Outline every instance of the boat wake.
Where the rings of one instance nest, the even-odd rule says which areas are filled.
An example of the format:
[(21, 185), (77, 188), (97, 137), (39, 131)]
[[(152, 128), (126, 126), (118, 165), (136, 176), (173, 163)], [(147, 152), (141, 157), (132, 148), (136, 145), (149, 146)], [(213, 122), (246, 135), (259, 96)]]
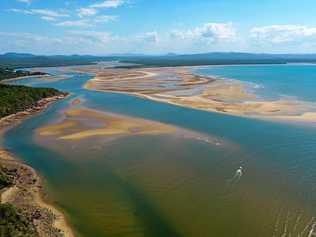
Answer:
[(236, 171), (234, 175), (231, 179), (228, 180), (228, 184), (231, 185), (233, 185), (239, 182), (243, 174), (243, 168), (241, 165)]

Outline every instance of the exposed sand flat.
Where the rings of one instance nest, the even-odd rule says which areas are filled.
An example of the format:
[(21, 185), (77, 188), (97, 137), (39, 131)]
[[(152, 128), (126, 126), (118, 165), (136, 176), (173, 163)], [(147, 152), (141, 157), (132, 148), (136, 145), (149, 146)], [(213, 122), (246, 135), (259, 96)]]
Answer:
[(77, 140), (97, 136), (106, 136), (129, 135), (156, 134), (172, 133), (176, 131), (176, 128), (171, 126), (156, 122), (140, 119), (130, 118), (101, 112), (89, 109), (71, 109), (65, 112), (66, 118), (60, 123), (51, 125), (41, 128), (37, 131), (40, 136), (56, 136), (60, 139), (67, 140)]
[(97, 72), (96, 70), (96, 77), (89, 81), (84, 87), (91, 89), (98, 87), (102, 90), (109, 90), (118, 92), (122, 91), (126, 92), (146, 94), (151, 94), (171, 92), (175, 90), (187, 90), (194, 89), (195, 86), (204, 85), (215, 79), (211, 78), (205, 77), (200, 77), (189, 73), (184, 69), (164, 68), (164, 70), (155, 68), (151, 68), (144, 70), (122, 69), (108, 69)]
[(19, 77), (7, 79), (1, 81), (1, 83), (5, 83), (19, 80), (28, 79), (37, 78), (41, 80), (52, 81), (50, 82), (63, 80), (71, 78), (71, 76), (65, 75), (58, 75), (58, 76), (46, 74), (47, 75), (35, 75)]
[(75, 99), (70, 103), (73, 105), (78, 105), (82, 103), (82, 100), (78, 98), (76, 99)]
[(63, 120), (55, 124), (48, 125), (38, 129), (36, 132), (39, 139), (46, 137), (55, 139), (58, 141), (64, 140), (65, 141), (79, 141), (85, 139), (97, 137), (104, 137), (112, 140), (124, 136), (151, 135), (160, 135), (167, 134), (178, 135), (184, 138), (195, 139), (217, 146), (224, 145), (224, 142), (220, 139), (192, 131), (184, 129), (158, 122), (142, 119), (123, 116), (114, 114), (106, 113), (99, 111), (86, 108), (77, 109), (71, 108), (64, 112), (64, 116)]
[(66, 121), (63, 123), (58, 124), (50, 125), (50, 129), (42, 130), (40, 131), (41, 135), (45, 136), (58, 135), (63, 133), (61, 132), (65, 129), (70, 128), (77, 126), (78, 122), (74, 121)]
[(247, 84), (233, 80), (219, 79), (196, 75), (192, 73), (188, 67), (176, 67), (174, 68), (148, 68), (140, 70), (138, 69), (94, 69), (95, 77), (86, 83), (85, 88), (100, 91), (106, 91), (124, 93), (133, 95), (160, 102), (202, 110), (222, 113), (226, 113), (232, 115), (269, 119), (307, 121), (316, 121), (315, 116), (305, 115), (316, 110), (316, 104), (310, 102), (300, 101), (292, 99), (281, 99), (272, 101), (260, 100), (252, 93), (247, 90)]
[[(112, 82), (110, 81), (116, 82), (128, 80), (128, 81), (142, 79), (149, 78), (153, 77), (157, 75), (156, 73), (143, 71), (139, 71), (132, 73), (124, 72), (124, 70), (121, 71), (123, 72), (118, 75), (116, 73), (110, 74), (107, 73), (99, 75), (100, 79), (97, 77), (93, 79), (96, 82), (100, 81), (103, 82), (103, 81), (104, 76), (105, 77), (110, 79), (107, 79), (107, 82)], [(113, 78), (114, 77), (116, 78)]]
[(56, 76), (52, 75), (47, 75), (49, 76), (41, 77), (40, 78), (40, 79), (50, 81), (52, 82), (55, 81), (53, 82), (57, 81), (69, 79), (72, 77), (68, 75), (60, 75)]
[(297, 122), (304, 122), (315, 123), (316, 121), (316, 112), (307, 112), (300, 115), (294, 116), (289, 116), (283, 115), (277, 116), (277, 119), (281, 120)]
[(201, 96), (208, 99), (212, 98), (219, 101), (220, 100), (226, 101), (227, 100), (244, 100), (255, 99), (255, 95), (251, 94), (245, 90), (245, 86), (235, 81), (230, 81), (216, 80), (206, 87), (202, 95)]

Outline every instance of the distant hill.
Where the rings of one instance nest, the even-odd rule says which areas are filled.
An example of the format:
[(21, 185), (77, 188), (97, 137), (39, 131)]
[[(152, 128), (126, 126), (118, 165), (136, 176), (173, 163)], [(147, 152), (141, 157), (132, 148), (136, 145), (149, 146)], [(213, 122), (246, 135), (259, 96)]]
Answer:
[(113, 60), (113, 57), (102, 57), (86, 55), (69, 55), (71, 56), (59, 55), (48, 56), (42, 55), (38, 55), (14, 53), (7, 53), (0, 56), (0, 67), (3, 68), (8, 67), (12, 68), (35, 67), (63, 66), (73, 65), (77, 65), (92, 64), (98, 61), (106, 61)]
[(2, 55), (0, 55), (0, 57), (7, 58), (30, 58), (34, 57), (34, 55), (25, 53), (20, 53), (8, 52), (10, 53), (6, 53)]
[(231, 52), (210, 52), (212, 53), (190, 54), (179, 54), (169, 53), (165, 55), (159, 55), (127, 54), (115, 54), (107, 56), (77, 55), (54, 55), (50, 56), (40, 55), (35, 55), (22, 53), (7, 53), (0, 56), (0, 67), (22, 68), (25, 67), (38, 67), (59, 66), (93, 64), (102, 61), (112, 61), (114, 60), (123, 62), (140, 64), (144, 66), (178, 66), (201, 65), (212, 65), (235, 64), (273, 64), (296, 63), (316, 63), (316, 54), (260, 54)]
[(296, 63), (300, 63), (304, 62), (309, 63), (316, 63), (316, 54), (263, 54), (241, 53), (236, 53), (234, 52), (230, 53), (216, 52), (211, 53), (195, 54), (184, 54), (180, 55), (174, 54), (170, 54), (159, 56), (153, 56), (131, 57), (123, 59), (120, 61), (130, 63), (143, 64), (149, 66), (166, 66), (207, 65), (239, 64), (275, 64)]

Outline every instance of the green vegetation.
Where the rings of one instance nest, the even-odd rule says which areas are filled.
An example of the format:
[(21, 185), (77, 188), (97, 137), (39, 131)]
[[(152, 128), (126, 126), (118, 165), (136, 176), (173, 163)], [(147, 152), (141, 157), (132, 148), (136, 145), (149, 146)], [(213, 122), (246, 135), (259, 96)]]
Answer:
[[(23, 86), (19, 86), (0, 84), (0, 118), (12, 114), (25, 110), (37, 105), (39, 100), (54, 96), (63, 95), (63, 93), (55, 89), (45, 88), (34, 88)], [(38, 235), (33, 222), (34, 215), (21, 210), (10, 204), (0, 204), (0, 237), (37, 237)], [(15, 169), (10, 170), (0, 166), (0, 189), (11, 186), (14, 182), (14, 178), (17, 174)]]
[(14, 78), (28, 76), (45, 75), (45, 73), (39, 72), (31, 72), (23, 70), (15, 70), (8, 68), (0, 68), (0, 81), (5, 79), (9, 79)]
[(52, 97), (53, 96), (63, 95), (65, 94), (55, 89), (47, 88), (34, 88), (23, 86), (17, 86), (0, 84), (0, 118), (6, 116), (20, 112), (36, 106), (38, 101), (44, 98)]
[(7, 53), (0, 56), (0, 67), (20, 68), (41, 67), (51, 67), (62, 66), (79, 65), (83, 65), (94, 64), (98, 61), (110, 61), (117, 59), (114, 57), (103, 57), (84, 55), (71, 55), (67, 56), (63, 55), (54, 55), (50, 56), (36, 55), (29, 54), (11, 53)]
[(38, 236), (31, 218), (26, 215), (21, 213), (22, 212), (13, 206), (14, 205), (8, 204), (0, 204), (0, 237), (33, 237)]
[(134, 64), (138, 64), (138, 66), (124, 66), (127, 67), (144, 67), (142, 66), (151, 67), (180, 66), (186, 66), (209, 65), (225, 65), (248, 64), (277, 64), (296, 63), (307, 62), (312, 63), (316, 63), (316, 54), (255, 54), (251, 53), (223, 52), (215, 52), (211, 53), (191, 54), (180, 55), (176, 54), (172, 54), (152, 56), (147, 55), (139, 56), (131, 56), (118, 59), (122, 62), (130, 63)]
[(11, 177), (6, 173), (4, 169), (0, 166), (0, 190), (8, 186), (12, 185), (13, 181)]
[(138, 64), (142, 64), (142, 66), (136, 65), (127, 67), (160, 66), (183, 66), (206, 65), (244, 64), (278, 64), (304, 62), (316, 63), (316, 54), (257, 54), (247, 53), (227, 52), (225, 53), (217, 52), (211, 53), (192, 54), (182, 55), (177, 54), (155, 55), (127, 54), (104, 56), (80, 55), (54, 55), (50, 56), (15, 53), (7, 53), (0, 56), (0, 67), (20, 68), (60, 66), (81, 65), (96, 64), (94, 63), (105, 61), (118, 61)]
[(121, 60), (121, 62), (136, 64), (139, 66), (124, 66), (127, 67), (144, 67), (142, 66), (151, 67), (159, 67), (182, 66), (187, 66), (210, 65), (225, 65), (248, 64), (284, 64), (289, 61), (283, 57), (279, 57), (278, 55), (271, 55), (239, 53), (207, 53), (203, 54), (183, 55), (172, 55), (152, 56), (148, 56), (128, 57)]
[[(37, 103), (42, 99), (54, 96), (65, 95), (65, 94), (55, 89), (47, 88), (33, 88), (24, 86), (6, 85), (0, 83), (0, 118), (26, 110), (41, 104)], [(2, 205), (0, 202), (0, 237), (37, 237), (38, 235), (32, 219), (37, 218), (33, 214), (7, 203)], [(0, 81), (6, 79), (24, 76), (41, 75), (44, 73), (38, 72), (33, 73), (23, 70), (15, 70), (7, 68), (0, 68)], [(0, 190), (14, 184), (14, 178), (17, 174), (15, 169), (9, 170), (0, 165)]]
[[(31, 218), (27, 214), (23, 214), (21, 211), (10, 204), (0, 204), (0, 237), (33, 237), (38, 236), (34, 226)], [(0, 190), (13, 184), (13, 179), (9, 172), (11, 172), (0, 166)]]

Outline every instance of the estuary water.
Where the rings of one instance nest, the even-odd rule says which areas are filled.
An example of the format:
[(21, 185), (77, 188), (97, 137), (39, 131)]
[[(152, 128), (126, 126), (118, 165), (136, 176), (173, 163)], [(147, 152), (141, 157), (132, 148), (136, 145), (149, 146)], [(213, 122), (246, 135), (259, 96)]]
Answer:
[(216, 76), (222, 78), (233, 79), (249, 83), (255, 91), (257, 95), (264, 97), (266, 99), (277, 99), (283, 97), (291, 97), (302, 100), (311, 101), (316, 101), (316, 95), (315, 91), (316, 85), (316, 64), (284, 64), (282, 65), (240, 65), (205, 67), (196, 71), (200, 74)]
[[(164, 237), (189, 236), (195, 237), (224, 236), (308, 236), (312, 230), (316, 214), (316, 126), (309, 124), (292, 124), (255, 120), (179, 107), (122, 94), (96, 92), (82, 89), (82, 85), (94, 75), (66, 72), (72, 78), (53, 82), (43, 81), (35, 78), (16, 81), (16, 84), (51, 87), (70, 92), (71, 96), (50, 106), (46, 111), (31, 118), (6, 133), (3, 142), (5, 147), (36, 169), (45, 179), (50, 200), (63, 210), (69, 222), (79, 236), (83, 237), (142, 236)], [(63, 112), (76, 97), (84, 101), (83, 106), (97, 110), (157, 121), (202, 133), (223, 140), (227, 146), (214, 146), (196, 139), (181, 138), (170, 135), (155, 135), (131, 136), (109, 141), (103, 141), (101, 136), (76, 143), (71, 147), (56, 149), (56, 144), (43, 144), (36, 139), (35, 129), (56, 122), (61, 118)], [(293, 96), (306, 100), (314, 101), (316, 96), (313, 90), (316, 83), (316, 66), (302, 65), (268, 65), (264, 66), (235, 66), (202, 68), (198, 73), (243, 80), (260, 85), (264, 88), (261, 96)], [(57, 68), (45, 69), (52, 74), (66, 74)]]

